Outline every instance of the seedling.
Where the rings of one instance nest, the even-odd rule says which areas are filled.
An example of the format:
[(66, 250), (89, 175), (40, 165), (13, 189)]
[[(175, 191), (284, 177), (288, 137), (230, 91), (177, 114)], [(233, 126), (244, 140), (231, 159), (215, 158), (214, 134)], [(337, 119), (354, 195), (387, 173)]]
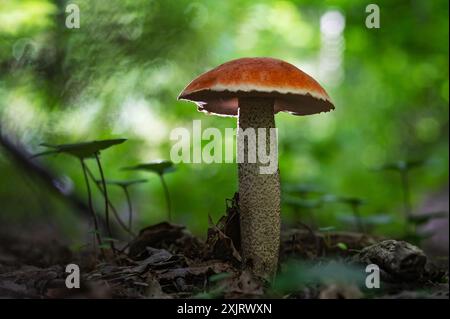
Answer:
[(419, 226), (423, 225), (429, 222), (430, 220), (440, 218), (444, 218), (447, 216), (447, 212), (443, 211), (439, 211), (437, 212), (432, 212), (421, 215), (414, 215), (409, 218), (409, 222), (413, 223), (414, 225)]
[[(108, 199), (108, 203), (111, 210), (112, 211), (115, 218), (118, 223), (127, 233), (133, 237), (135, 237), (135, 235), (120, 218), (116, 208), (114, 206), (109, 198)], [(90, 169), (86, 166), (87, 173), (91, 179), (97, 186), (99, 190), (102, 194), (105, 199), (105, 194), (103, 190), (101, 181), (100, 180), (100, 184)]]
[(331, 243), (330, 232), (335, 230), (336, 228), (333, 226), (326, 226), (328, 227), (323, 227), (319, 228), (319, 231), (323, 233), (324, 233), (324, 239), (325, 243), (329, 248), (331, 245)]
[[(82, 169), (88, 195), (88, 204), (94, 223), (94, 230), (98, 245), (101, 251), (102, 257), (104, 257), (103, 242), (99, 230), (98, 220), (93, 205), (91, 189), (87, 173), (87, 167), (85, 160), (89, 158), (95, 158), (100, 174), (103, 186), (105, 198), (105, 218), (106, 226), (109, 237), (112, 237), (112, 234), (109, 221), (109, 203), (106, 186), (104, 174), (99, 155), (101, 150), (104, 150), (118, 144), (120, 144), (126, 141), (126, 139), (112, 139), (108, 140), (94, 141), (69, 144), (65, 144), (55, 145), (44, 143), (40, 145), (50, 148), (50, 150), (34, 155), (32, 158), (45, 155), (56, 155), (61, 153), (73, 156), (79, 159)], [(110, 247), (114, 252), (114, 244), (110, 241)]]
[(283, 198), (283, 202), (288, 205), (300, 208), (311, 209), (317, 208), (321, 206), (321, 200), (309, 199), (303, 199), (291, 196), (286, 196)]
[(326, 195), (322, 198), (324, 202), (336, 202), (343, 203), (349, 206), (354, 217), (355, 222), (358, 230), (359, 232), (364, 233), (366, 232), (365, 225), (363, 219), (361, 218), (359, 210), (362, 205), (366, 204), (366, 201), (363, 199), (355, 197), (346, 197), (331, 195)]
[(296, 195), (301, 198), (308, 198), (314, 195), (319, 195), (323, 193), (323, 192), (313, 185), (305, 184), (299, 183), (301, 184), (289, 184), (283, 187), (282, 190), (287, 193), (291, 194)]
[(170, 221), (172, 220), (171, 213), (171, 204), (169, 191), (166, 183), (164, 177), (166, 173), (172, 172), (176, 169), (171, 161), (162, 160), (152, 161), (153, 162), (139, 164), (131, 167), (126, 167), (122, 169), (127, 170), (140, 170), (148, 172), (156, 173), (159, 177), (164, 191), (166, 202), (168, 220)]
[(322, 203), (323, 202), (319, 199), (307, 199), (296, 197), (289, 195), (282, 197), (282, 202), (287, 205), (293, 208), (294, 212), (298, 216), (300, 210), (304, 210), (308, 211), (310, 216), (312, 217), (316, 214), (314, 214), (314, 210), (320, 207)]
[(401, 161), (396, 161), (398, 162), (387, 163), (376, 169), (377, 170), (394, 171), (400, 174), (402, 191), (403, 193), (403, 202), (404, 212), (405, 218), (409, 220), (412, 215), (412, 208), (410, 196), (410, 189), (409, 174), (412, 169), (420, 167), (425, 164), (425, 160), (407, 161)]
[(409, 226), (410, 224), (413, 229), (406, 233), (404, 240), (406, 240), (417, 245), (420, 245), (422, 241), (433, 236), (435, 234), (431, 232), (421, 232), (419, 233), (415, 232), (415, 229), (426, 224), (430, 221), (434, 219), (447, 217), (447, 212), (443, 211), (439, 211), (437, 212), (430, 212), (425, 214), (417, 215), (412, 215), (408, 220)]
[[(365, 226), (365, 230), (369, 233), (369, 230), (376, 226), (389, 224), (392, 220), (393, 219), (391, 215), (377, 213), (377, 214), (370, 216), (368, 216), (360, 217), (361, 223)], [(344, 215), (339, 215), (338, 218), (341, 222), (347, 223), (351, 223), (356, 224), (357, 222), (354, 215), (352, 214), (350, 215), (346, 214)]]
[[(133, 185), (139, 184), (147, 182), (147, 180), (143, 179), (137, 179), (133, 180), (125, 180), (121, 181), (109, 180), (106, 181), (106, 184), (114, 185), (120, 187), (123, 191), (127, 202), (128, 210), (128, 230), (132, 230), (133, 209), (129, 191), (128, 188), (129, 187)], [(101, 183), (101, 180), (97, 180), (97, 183)]]

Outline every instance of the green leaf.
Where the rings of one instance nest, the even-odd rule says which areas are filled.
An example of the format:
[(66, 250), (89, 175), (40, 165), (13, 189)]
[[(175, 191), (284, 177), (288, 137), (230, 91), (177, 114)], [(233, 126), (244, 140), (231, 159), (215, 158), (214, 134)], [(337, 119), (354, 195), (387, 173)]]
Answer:
[(294, 193), (296, 194), (305, 196), (309, 194), (319, 194), (323, 193), (315, 186), (306, 184), (299, 183), (301, 184), (288, 184), (283, 187), (283, 191), (290, 193)]
[(224, 272), (225, 273), (221, 273), (215, 274), (209, 277), (209, 281), (212, 282), (217, 282), (230, 277), (231, 275), (230, 273)]
[(319, 231), (322, 232), (328, 232), (332, 231), (336, 229), (337, 228), (333, 226), (329, 226), (327, 227), (323, 227), (319, 228)]
[[(119, 186), (122, 187), (127, 187), (133, 185), (142, 183), (146, 183), (148, 181), (145, 179), (132, 179), (130, 180), (105, 180), (106, 184)], [(99, 184), (102, 184), (102, 180), (97, 180), (95, 181)]]
[(372, 225), (383, 225), (391, 223), (393, 221), (393, 217), (392, 215), (384, 214), (375, 214), (377, 215), (369, 216), (364, 216), (361, 218), (364, 222), (365, 224)]
[(110, 242), (116, 242), (119, 240), (114, 238), (108, 237), (103, 237), (101, 238), (103, 241)]
[[(378, 215), (366, 216), (360, 216), (359, 220), (365, 225), (384, 225), (389, 223), (393, 220), (392, 216), (385, 214), (376, 214)], [(356, 218), (355, 217), (352, 213), (345, 213), (347, 214), (342, 214), (337, 216), (337, 219), (342, 222), (347, 223), (351, 223), (353, 224), (357, 222)]]
[(122, 168), (125, 170), (138, 170), (151, 172), (156, 173), (160, 175), (171, 172), (175, 170), (174, 164), (170, 161), (164, 160), (158, 160), (150, 162), (139, 164), (134, 166)]
[(34, 158), (47, 155), (58, 154), (58, 152), (54, 150), (50, 150), (52, 151), (46, 151), (32, 155), (31, 158)]
[(283, 199), (283, 203), (284, 203), (291, 206), (302, 208), (316, 208), (320, 206), (321, 204), (321, 200), (303, 199), (292, 196), (284, 196)]
[(215, 288), (214, 288), (209, 291), (200, 292), (192, 297), (194, 299), (215, 299), (220, 297), (223, 293), (223, 288), (219, 287)]
[(424, 160), (411, 160), (407, 161), (403, 160), (400, 160), (395, 162), (387, 163), (375, 169), (376, 170), (384, 170), (403, 171), (407, 171), (413, 168), (419, 167), (424, 165), (427, 162)]
[(445, 212), (434, 212), (430, 213), (426, 213), (428, 214), (410, 216), (408, 219), (408, 221), (416, 225), (421, 225), (425, 224), (431, 220), (434, 219), (439, 218), (443, 218), (447, 216), (447, 213)]
[(336, 195), (329, 194), (322, 196), (322, 202), (329, 203), (344, 203), (346, 204), (358, 206), (363, 205), (367, 203), (367, 201), (361, 198), (355, 197), (338, 196)]
[(81, 159), (88, 158), (93, 156), (102, 150), (109, 148), (115, 145), (120, 144), (126, 141), (126, 139), (109, 139), (107, 140), (93, 141), (76, 143), (72, 144), (67, 144), (53, 145), (45, 143), (40, 145), (43, 146), (54, 149), (33, 155), (32, 158), (45, 155), (64, 153), (74, 156)]
[(337, 202), (338, 200), (338, 196), (331, 194), (325, 194), (327, 195), (323, 195), (321, 199), (322, 201), (322, 202), (326, 203), (330, 203)]
[(344, 243), (342, 242), (340, 242), (336, 244), (336, 248), (337, 247), (342, 250), (348, 250), (348, 246)]

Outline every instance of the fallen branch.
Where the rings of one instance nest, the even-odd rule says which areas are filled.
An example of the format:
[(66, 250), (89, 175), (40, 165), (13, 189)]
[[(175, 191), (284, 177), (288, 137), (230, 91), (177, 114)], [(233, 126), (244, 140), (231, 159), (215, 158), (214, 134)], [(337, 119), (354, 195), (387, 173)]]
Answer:
[[(91, 218), (89, 207), (75, 194), (71, 192), (65, 192), (59, 186), (63, 184), (59, 177), (48, 168), (36, 161), (29, 159), (32, 155), (22, 146), (16, 142), (13, 142), (5, 133), (0, 133), (0, 148), (13, 164), (18, 166), (39, 182), (43, 184), (55, 195), (77, 211), (84, 218), (90, 220)], [(99, 223), (103, 229), (105, 226), (105, 221), (103, 217), (99, 215)]]

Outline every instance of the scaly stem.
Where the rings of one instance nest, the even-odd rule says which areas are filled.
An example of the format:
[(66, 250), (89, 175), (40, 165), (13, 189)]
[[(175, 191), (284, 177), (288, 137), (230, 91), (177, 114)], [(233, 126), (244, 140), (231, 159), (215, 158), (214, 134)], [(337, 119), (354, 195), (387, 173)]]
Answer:
[[(271, 168), (271, 172), (261, 172), (261, 168), (269, 166), (262, 163), (259, 152), (267, 154), (270, 146), (277, 153), (276, 136), (273, 142), (271, 138), (272, 130), (275, 126), (273, 100), (262, 98), (239, 98), (238, 135), (238, 160), (239, 190), (239, 200), (242, 254), (245, 266), (250, 268), (253, 273), (261, 277), (268, 279), (272, 278), (277, 269), (280, 239), (280, 186), (278, 166)], [(247, 133), (251, 134), (253, 129), (257, 137), (253, 140)], [(251, 159), (250, 155), (256, 155), (256, 160)], [(244, 141), (247, 135), (247, 142)]]
[(172, 220), (171, 215), (171, 204), (170, 197), (169, 193), (168, 188), (164, 179), (163, 174), (159, 174), (162, 185), (164, 190), (166, 202), (168, 219), (170, 221)]
[[(108, 198), (108, 202), (109, 206), (111, 209), (115, 218), (119, 224), (127, 233), (133, 237), (137, 237), (136, 236), (125, 224), (120, 218), (116, 208), (115, 208), (112, 203)], [(96, 181), (95, 177), (88, 167), (86, 167), (86, 170), (89, 176), (94, 183), (98, 188), (102, 194), (103, 197), (105, 197), (105, 194), (102, 188)]]
[(89, 182), (87, 174), (87, 167), (83, 159), (80, 159), (80, 161), (82, 168), (87, 191), (88, 195), (88, 206), (91, 213), (93, 219), (94, 225), (95, 236), (97, 239), (98, 244), (100, 247), (101, 254), (103, 259), (105, 258), (105, 254), (104, 252), (102, 240), (99, 232), (100, 232), (98, 224), (97, 216), (96, 215), (93, 207), (92, 196)]
[(132, 204), (129, 193), (128, 189), (125, 185), (123, 188), (127, 202), (129, 215), (128, 223), (128, 227), (131, 231), (132, 227), (132, 223), (133, 213)]

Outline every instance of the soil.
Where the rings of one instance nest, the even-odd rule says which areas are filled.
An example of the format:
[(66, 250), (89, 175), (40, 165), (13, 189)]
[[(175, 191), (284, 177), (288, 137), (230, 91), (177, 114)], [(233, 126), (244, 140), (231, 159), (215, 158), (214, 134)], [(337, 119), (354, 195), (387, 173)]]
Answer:
[[(232, 205), (227, 214), (216, 225), (211, 222), (206, 242), (194, 236), (183, 226), (164, 222), (144, 228), (134, 239), (128, 242), (116, 242), (117, 252), (107, 251), (105, 259), (101, 259), (98, 252), (86, 249), (76, 252), (71, 251), (66, 244), (48, 237), (3, 229), (0, 233), (0, 298), (242, 298), (448, 298), (448, 272), (446, 264), (438, 266), (418, 248), (407, 243), (353, 232), (337, 232), (319, 233), (306, 227), (282, 229), (280, 252), (280, 266), (293, 259), (307, 261), (313, 267), (336, 261), (348, 265), (365, 265), (376, 262), (381, 268), (382, 289), (374, 293), (356, 285), (332, 280), (302, 284), (288, 292), (275, 289), (267, 282), (252, 275), (250, 271), (242, 268), (240, 251), (237, 211)], [(79, 265), (81, 272), (81, 289), (67, 289), (65, 265), (72, 263)]]

